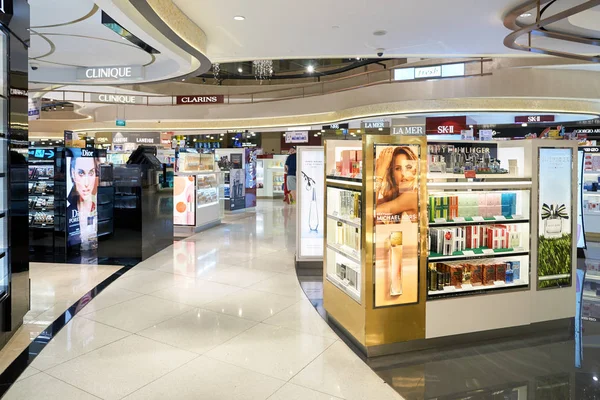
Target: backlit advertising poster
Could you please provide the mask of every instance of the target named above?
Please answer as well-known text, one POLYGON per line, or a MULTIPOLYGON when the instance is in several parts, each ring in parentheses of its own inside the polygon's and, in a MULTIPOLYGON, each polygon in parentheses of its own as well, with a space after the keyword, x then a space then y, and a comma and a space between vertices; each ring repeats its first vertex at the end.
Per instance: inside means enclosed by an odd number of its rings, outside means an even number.
POLYGON ((243 168, 243 161, 244 153, 232 153, 230 156, 231 163, 230 176, 230 210, 232 211, 246 208, 245 191, 245 178, 246 180, 245 172, 243 168))
POLYGON ((418 302, 419 278, 419 221, 418 214, 419 210, 420 148, 416 145, 403 145, 375 144, 374 200, 375 208, 374 216, 375 276, 375 307, 409 304, 418 302))
POLYGON ((298 178, 298 203, 301 208, 297 216, 297 222, 300 228, 299 241, 299 248, 298 260, 319 260, 323 258, 324 219, 324 150, 321 146, 314 148, 300 148, 298 154, 298 170, 297 174, 298 178))
POLYGON ((245 186, 245 207, 248 208, 256 207, 257 183, 257 167, 257 156, 262 153, 262 149, 255 149, 245 148, 245 155, 246 159, 245 168, 246 181, 245 186))
POLYGON ((583 201, 582 196, 583 192, 583 178, 584 180, 583 169, 584 159, 585 159, 583 150, 578 150, 578 187, 577 194, 578 192, 577 215, 577 247, 582 249, 586 248, 586 244, 584 224, 583 217, 583 201))
POLYGON ((70 251, 89 251, 98 249, 98 212, 97 193, 99 181, 98 177, 100 160, 95 150, 82 148, 65 148, 66 164, 68 169, 67 184, 67 246, 70 251))
POLYGON ((175 225, 194 226, 196 225, 195 216, 195 192, 196 182, 195 184, 196 176, 174 176, 174 217, 173 222, 175 225))
POLYGON ((572 247, 573 241, 571 229, 572 213, 572 178, 573 158, 572 149, 563 148, 539 148, 539 199, 538 222, 539 226, 538 239, 538 289, 571 286, 572 266, 572 247))

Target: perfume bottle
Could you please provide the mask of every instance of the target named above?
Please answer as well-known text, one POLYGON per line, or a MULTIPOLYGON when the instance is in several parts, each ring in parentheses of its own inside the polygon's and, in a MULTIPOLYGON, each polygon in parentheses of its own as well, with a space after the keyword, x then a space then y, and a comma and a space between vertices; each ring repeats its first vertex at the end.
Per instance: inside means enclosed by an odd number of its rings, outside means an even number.
POLYGON ((338 245, 343 245, 344 243, 344 231, 342 222, 339 222, 338 220, 337 224, 336 241, 338 245))
POLYGON ((316 190, 313 186, 312 195, 312 199, 309 208, 309 228, 311 232, 318 232, 319 223, 318 208, 318 207, 316 199, 316 190))
POLYGON ((389 265, 388 265, 390 276, 390 294, 393 296, 397 296, 402 294, 402 232, 392 232, 389 238, 390 242, 389 259, 389 265))

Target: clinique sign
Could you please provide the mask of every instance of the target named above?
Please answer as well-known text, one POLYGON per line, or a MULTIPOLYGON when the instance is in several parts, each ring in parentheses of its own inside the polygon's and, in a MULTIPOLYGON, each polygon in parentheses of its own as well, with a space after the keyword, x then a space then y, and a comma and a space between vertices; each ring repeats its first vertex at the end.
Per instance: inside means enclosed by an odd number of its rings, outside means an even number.
POLYGON ((91 97, 91 102, 109 103, 128 104, 140 104, 144 103, 144 98, 141 96, 130 95, 110 94, 97 94, 93 93, 89 96, 91 97))
POLYGON ((107 67, 101 67, 79 68, 77 70, 77 80, 82 81, 91 81, 98 80, 96 81, 119 80, 133 80, 142 79, 144 76, 144 66, 109 66, 107 67))

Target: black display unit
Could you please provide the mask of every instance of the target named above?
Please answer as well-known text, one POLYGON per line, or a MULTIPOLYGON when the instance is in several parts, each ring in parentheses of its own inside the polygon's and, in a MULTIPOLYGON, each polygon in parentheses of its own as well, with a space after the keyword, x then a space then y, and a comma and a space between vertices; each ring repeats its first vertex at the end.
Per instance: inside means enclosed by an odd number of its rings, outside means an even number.
POLYGON ((54 244, 54 165, 55 149, 48 147, 31 147, 28 152, 28 198, 29 220, 29 245, 31 251, 41 256, 51 254, 54 244))

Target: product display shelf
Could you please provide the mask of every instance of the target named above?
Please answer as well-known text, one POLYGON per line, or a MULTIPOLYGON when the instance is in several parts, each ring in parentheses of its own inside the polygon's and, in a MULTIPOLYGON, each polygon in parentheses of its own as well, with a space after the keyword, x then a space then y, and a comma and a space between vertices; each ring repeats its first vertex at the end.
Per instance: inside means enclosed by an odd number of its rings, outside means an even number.
POLYGON ((586 236, 589 241, 600 241, 600 151, 600 147, 585 147, 583 154, 583 173, 581 185, 582 193, 582 211, 586 236))
POLYGON ((477 179, 478 180, 452 177, 450 183, 441 175, 431 172, 428 176, 429 210, 429 247, 427 280, 428 300, 435 300, 450 297, 480 295, 508 289, 525 290, 529 288, 530 254, 529 242, 531 230, 530 213, 532 182, 530 178, 520 176, 517 181, 505 180, 499 181, 489 177, 477 179))
POLYGON ((259 197, 269 198, 280 197, 284 196, 285 163, 288 156, 282 155, 274 155, 273 158, 259 160, 263 162, 261 183, 263 183, 262 188, 260 188, 258 177, 259 170, 257 165, 257 183, 259 186, 259 197))
MULTIPOLYGON (((41 159, 31 158, 29 162, 29 181, 28 185, 29 201, 29 225, 31 229, 44 230, 53 230, 55 217, 54 212, 54 159, 41 159)), ((44 153, 49 151, 53 152, 53 149, 44 149, 38 148, 33 150, 44 153)))

